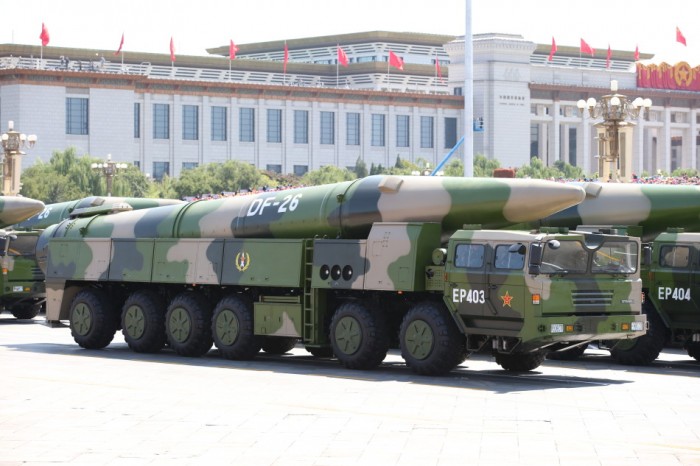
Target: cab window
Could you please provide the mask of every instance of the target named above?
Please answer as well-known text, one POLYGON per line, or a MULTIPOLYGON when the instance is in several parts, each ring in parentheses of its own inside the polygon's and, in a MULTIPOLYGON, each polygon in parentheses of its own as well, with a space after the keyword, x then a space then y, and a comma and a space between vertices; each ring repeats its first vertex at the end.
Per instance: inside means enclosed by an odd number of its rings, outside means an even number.
POLYGON ((667 245, 660 248, 660 266, 671 268, 687 268, 689 264, 690 250, 688 246, 675 246, 667 245))
POLYGON ((507 244, 497 245, 495 251, 495 268, 498 269, 519 270, 523 268, 525 260, 525 255, 518 250, 511 250, 511 245, 507 244))
POLYGON ((459 244, 456 248, 454 265, 459 268, 479 268, 483 267, 484 263, 485 246, 480 244, 459 244))

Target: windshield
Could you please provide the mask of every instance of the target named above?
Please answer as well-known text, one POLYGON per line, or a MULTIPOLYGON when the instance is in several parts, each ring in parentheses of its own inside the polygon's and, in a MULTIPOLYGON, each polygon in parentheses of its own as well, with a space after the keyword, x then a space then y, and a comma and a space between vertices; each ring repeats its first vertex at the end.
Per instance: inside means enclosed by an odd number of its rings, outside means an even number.
POLYGON ((558 248, 551 247, 549 242, 543 249, 540 272, 552 274, 559 273, 585 273, 590 269, 592 273, 619 273, 630 274, 636 272, 638 261, 638 244, 632 241, 608 240, 603 242, 601 246, 593 250, 588 249, 580 241, 561 241, 558 248))
POLYGON ((605 241, 600 248, 595 251, 593 255, 592 273, 633 273, 637 271, 638 257, 638 248, 637 243, 630 241, 605 241))

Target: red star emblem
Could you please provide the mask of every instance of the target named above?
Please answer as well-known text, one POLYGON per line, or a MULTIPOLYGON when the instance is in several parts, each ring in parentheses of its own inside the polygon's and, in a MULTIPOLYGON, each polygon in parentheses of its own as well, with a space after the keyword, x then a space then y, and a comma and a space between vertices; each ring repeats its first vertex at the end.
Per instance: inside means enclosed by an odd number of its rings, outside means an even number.
POLYGON ((503 307, 507 307, 505 306, 511 307, 511 302, 513 298, 513 296, 510 296, 508 291, 506 291, 505 295, 501 296, 500 297, 500 298, 503 302, 503 307))

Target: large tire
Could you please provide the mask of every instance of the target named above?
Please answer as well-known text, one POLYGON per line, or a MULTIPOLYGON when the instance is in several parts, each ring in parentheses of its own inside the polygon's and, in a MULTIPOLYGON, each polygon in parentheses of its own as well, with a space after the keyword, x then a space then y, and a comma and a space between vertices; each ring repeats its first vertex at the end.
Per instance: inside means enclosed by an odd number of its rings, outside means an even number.
POLYGON ((14 306, 10 311, 15 318, 23 320, 26 319, 32 319, 38 315, 42 308, 41 304, 23 304, 14 306))
POLYGON ((542 351, 530 353, 513 353, 509 354, 501 353, 496 353, 496 361, 503 369, 514 372, 526 372, 534 370, 542 364, 546 356, 546 352, 542 351))
POLYGON ((333 353, 345 368, 364 370, 377 368, 385 358, 389 348, 389 338, 383 315, 377 312, 371 312, 362 303, 350 301, 340 305, 333 316, 330 328, 330 335, 333 353))
POLYGON ((197 292, 187 291, 176 296, 169 305, 165 319, 166 333, 169 347, 173 349, 179 355, 190 357, 199 357, 207 353, 212 346, 211 321, 211 310, 207 299, 197 292))
POLYGON ((689 356, 699 361, 700 361, 700 343, 698 342, 690 342, 686 345, 686 349, 689 356))
POLYGON ((287 353, 293 349, 299 341, 299 338, 295 337, 279 337, 265 336, 262 340, 262 349, 265 353, 279 355, 287 353))
POLYGON ((107 346, 113 339, 117 329, 118 313, 111 305, 107 295, 102 291, 94 289, 86 289, 77 293, 71 304, 69 318, 71 333, 77 344, 86 349, 101 349, 107 346))
POLYGON ((154 291, 148 290, 141 290, 135 292, 128 297, 122 308, 121 318, 122 332, 129 347, 132 351, 143 353, 155 353, 162 349, 166 343, 165 319, 166 307, 164 299, 154 291))
POLYGON ((224 358, 234 360, 248 360, 254 358, 261 349, 261 339, 254 334, 254 319, 252 305, 248 300, 239 295, 231 295, 222 298, 215 308, 212 320, 212 332, 215 344, 224 358))
POLYGON ((643 310, 647 317, 649 328, 646 334, 634 339, 622 340, 617 341, 610 351, 613 358, 616 362, 625 365, 649 365, 658 357, 663 348, 666 341, 666 327, 654 308, 650 303, 645 303, 643 310))
POLYGON ((399 335, 402 356, 410 368, 416 373, 422 375, 444 375, 465 360, 468 354, 464 337, 459 331, 454 321, 445 308, 438 303, 424 302, 413 307, 405 316, 401 324, 399 335))

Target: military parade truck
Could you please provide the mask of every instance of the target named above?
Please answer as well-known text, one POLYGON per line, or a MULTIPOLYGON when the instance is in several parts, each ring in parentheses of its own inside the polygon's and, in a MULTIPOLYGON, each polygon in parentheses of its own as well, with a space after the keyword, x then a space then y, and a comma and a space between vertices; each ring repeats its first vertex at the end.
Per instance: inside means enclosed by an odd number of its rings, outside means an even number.
POLYGON ((173 204, 182 204, 180 200, 163 199, 110 197, 90 196, 83 199, 48 205, 24 198, 17 198, 14 203, 16 213, 13 217, 10 212, 4 212, 8 219, 13 218, 18 222, 0 231, 0 265, 2 269, 0 280, 0 309, 7 310, 17 319, 31 319, 37 316, 41 310, 45 301, 45 292, 44 275, 36 260, 36 243, 43 229, 73 215, 84 215, 100 213, 111 213, 125 210, 140 209, 173 204), (22 216, 16 215, 21 212, 27 212, 22 216))
POLYGON ((223 358, 250 359, 261 350, 282 354, 300 342, 315 356, 334 356, 349 369, 370 369, 382 363, 393 340, 397 340, 406 363, 418 374, 444 374, 463 361, 470 352, 489 346, 504 369, 519 371, 535 369, 548 352, 567 342, 584 342, 602 338, 626 339, 644 335, 647 320, 641 313, 641 285, 638 268, 639 241, 633 238, 568 232, 540 233, 465 229, 463 223, 479 219, 491 228, 531 220, 582 200, 580 188, 545 181, 383 176, 371 176, 360 180, 106 215, 75 217, 48 228, 39 241, 37 256, 46 274, 48 322, 68 321, 75 342, 86 349, 106 348, 120 327, 128 346, 136 352, 157 352, 166 345, 182 356, 202 356, 215 344, 223 358), (598 254, 625 259, 615 270, 593 270, 593 258, 598 254))

